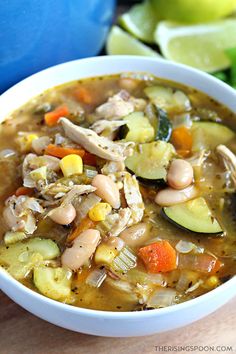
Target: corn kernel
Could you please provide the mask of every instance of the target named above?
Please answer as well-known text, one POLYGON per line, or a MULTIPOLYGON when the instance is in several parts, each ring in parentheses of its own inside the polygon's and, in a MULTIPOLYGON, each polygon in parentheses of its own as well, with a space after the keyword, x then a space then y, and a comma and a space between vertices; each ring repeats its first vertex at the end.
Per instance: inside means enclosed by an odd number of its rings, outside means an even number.
POLYGON ((68 177, 75 174, 82 174, 83 172, 83 163, 82 158, 78 155, 74 154, 70 154, 61 159, 60 163, 60 167, 63 173, 64 177, 68 177))
POLYGON ((105 220, 107 215, 111 212, 112 208, 111 208, 110 204, 106 203, 97 203, 91 210, 90 208, 89 214, 89 218, 93 221, 103 221, 105 220))
POLYGON ((28 135, 21 136, 18 140, 18 142, 20 146, 21 151, 23 152, 27 152, 31 151, 32 143, 32 141, 38 138, 38 135, 34 134, 26 134, 28 135))
POLYGON ((216 276, 211 276, 206 280, 205 284, 208 288, 212 288, 216 287, 219 283, 219 278, 216 276))
POLYGON ((110 247, 107 245, 103 243, 98 246, 96 250, 95 257, 94 259, 96 264, 108 265, 111 264, 115 257, 117 256, 118 252, 115 248, 110 247))

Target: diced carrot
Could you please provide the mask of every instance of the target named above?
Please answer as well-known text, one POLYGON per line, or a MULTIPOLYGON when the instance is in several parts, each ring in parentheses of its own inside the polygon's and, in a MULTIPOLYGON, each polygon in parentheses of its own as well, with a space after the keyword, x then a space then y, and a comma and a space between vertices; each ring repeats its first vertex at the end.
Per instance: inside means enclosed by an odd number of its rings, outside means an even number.
POLYGON ((68 116, 69 114, 69 110, 67 106, 66 105, 62 105, 58 107, 53 111, 46 113, 44 116, 45 123, 49 126, 53 126, 56 125, 59 119, 64 116, 68 116))
POLYGON ((138 252, 139 257, 142 259, 148 271, 148 272, 152 273, 165 272, 171 271, 177 268, 177 261, 176 252, 174 248, 170 244, 168 241, 162 240, 144 247, 140 248, 138 252))
POLYGON ((92 96, 88 89, 84 87, 80 87, 75 90, 74 95, 78 100, 79 101, 86 104, 90 104, 94 101, 93 100, 92 96))
POLYGON ((210 270, 210 274, 214 274, 220 270, 220 269, 223 265, 223 263, 217 259, 216 259, 215 263, 211 271, 210 270))
POLYGON ((34 192, 34 189, 32 188, 30 188, 22 186, 20 187, 16 190, 14 194, 16 195, 14 196, 18 196, 16 197, 23 195, 32 196, 34 192))
POLYGON ((79 155, 82 159, 83 158, 85 154, 85 150, 66 147, 57 146, 57 145, 50 144, 46 147, 45 152, 45 154, 48 155, 54 156, 60 158, 62 158, 68 155, 73 154, 79 155))
POLYGON ((82 219, 80 223, 68 237, 67 240, 68 243, 72 242, 72 241, 84 231, 90 228, 95 228, 93 227, 97 224, 88 217, 87 216, 83 219, 82 219))
POLYGON ((85 153, 83 157, 83 160, 84 164, 92 166, 96 166, 97 164, 97 160, 96 156, 86 151, 85 152, 85 153))
POLYGON ((187 128, 183 126, 177 128, 175 128, 172 133, 171 137, 171 141, 177 151, 177 153, 183 157, 185 157, 189 155, 191 151, 192 147, 192 135, 190 129, 187 128))

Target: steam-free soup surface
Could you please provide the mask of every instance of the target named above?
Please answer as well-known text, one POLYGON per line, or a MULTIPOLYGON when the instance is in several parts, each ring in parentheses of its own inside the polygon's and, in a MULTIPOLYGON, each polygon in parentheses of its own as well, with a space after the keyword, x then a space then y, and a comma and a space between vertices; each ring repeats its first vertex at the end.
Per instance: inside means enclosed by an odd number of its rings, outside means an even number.
POLYGON ((86 308, 113 311, 129 311, 161 308, 192 299, 215 288, 236 274, 236 236, 235 207, 236 161, 235 116, 228 109, 204 94, 188 87, 158 79, 149 74, 131 73, 112 76, 98 77, 69 83, 49 90, 33 99, 13 113, 0 126, 0 264, 14 277, 28 287, 55 300, 86 308))

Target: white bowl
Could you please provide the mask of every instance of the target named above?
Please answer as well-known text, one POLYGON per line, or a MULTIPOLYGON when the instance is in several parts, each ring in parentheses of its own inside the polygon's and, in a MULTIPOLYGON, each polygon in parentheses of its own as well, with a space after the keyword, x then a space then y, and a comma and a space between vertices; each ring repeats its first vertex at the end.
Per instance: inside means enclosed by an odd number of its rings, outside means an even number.
MULTIPOLYGON (((108 312, 85 309, 63 304, 45 297, 29 289, 14 279, 0 267, 0 288, 14 301, 35 315, 54 324, 72 330, 93 335, 122 337, 127 336, 139 336, 168 331, 191 323, 211 313, 236 295, 236 276, 217 288, 197 298, 184 303, 161 309, 141 312, 108 312)), ((159 77, 175 81, 195 88, 204 92, 229 107, 232 111, 236 112, 236 92, 228 86, 211 76, 194 69, 159 59, 129 56, 111 56, 109 57, 99 57, 73 61, 53 67, 38 73, 22 81, 3 94, 0 98, 0 121, 3 121, 8 114, 32 98, 47 89, 66 82, 84 78, 130 71, 143 72, 149 72, 159 77)))

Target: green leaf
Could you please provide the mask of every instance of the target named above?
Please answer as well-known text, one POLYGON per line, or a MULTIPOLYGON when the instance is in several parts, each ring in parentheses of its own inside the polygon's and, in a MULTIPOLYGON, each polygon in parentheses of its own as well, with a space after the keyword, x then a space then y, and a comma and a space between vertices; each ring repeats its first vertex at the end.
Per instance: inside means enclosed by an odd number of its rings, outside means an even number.
POLYGON ((234 87, 235 89, 236 83, 236 47, 232 47, 234 48, 230 48, 226 50, 225 51, 226 55, 227 55, 231 62, 230 75, 230 85, 234 87))

